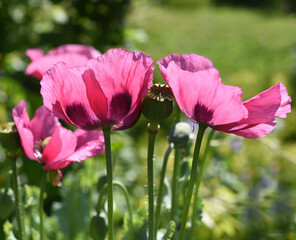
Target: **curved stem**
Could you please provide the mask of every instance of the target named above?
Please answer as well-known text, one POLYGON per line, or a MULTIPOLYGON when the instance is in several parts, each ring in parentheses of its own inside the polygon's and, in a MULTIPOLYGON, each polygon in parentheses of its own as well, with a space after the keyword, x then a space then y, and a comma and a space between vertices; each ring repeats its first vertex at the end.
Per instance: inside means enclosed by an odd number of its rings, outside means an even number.
POLYGON ((156 239, 157 230, 159 226, 160 216, 162 200, 163 195, 164 181, 166 170, 168 159, 171 152, 174 147, 174 143, 171 142, 165 154, 165 155, 161 172, 158 194, 157 198, 155 214, 155 232, 154 234, 156 239))
POLYGON ((207 127, 206 125, 199 124, 199 128, 195 146, 192 163, 190 178, 187 192, 185 200, 184 208, 181 223, 181 228, 179 233, 178 240, 182 240, 184 235, 187 220, 188 216, 189 209, 195 181, 196 181, 197 170, 199 161, 199 154, 203 136, 205 131, 207 127))
POLYGON ((12 176, 12 180, 13 184, 12 184, 14 192, 15 197, 16 211, 16 216, 18 228, 18 236, 19 240, 23 240, 25 235, 24 232, 24 226, 22 212, 22 207, 21 198, 19 190, 19 186, 18 179, 16 162, 17 156, 16 154, 9 154, 8 157, 10 158, 11 162, 12 176))
POLYGON ((159 126, 149 123, 148 126, 148 136, 149 134, 148 141, 147 166, 148 190, 148 238, 149 240, 153 240, 155 235, 154 234, 154 220, 155 222, 154 213, 154 185, 153 164, 153 158, 155 141, 156 135, 158 131, 159 126))
POLYGON ((122 191, 123 192, 125 197, 128 210, 129 216, 129 227, 131 231, 132 235, 131 233, 132 236, 129 236, 132 238, 130 238, 131 240, 134 239, 134 230, 133 219, 132 208, 130 203, 129 194, 127 189, 121 182, 117 181, 113 181, 113 185, 119 187, 122 191))
MULTIPOLYGON (((126 201, 128 210, 129 218, 129 226, 131 230, 132 234, 132 238, 130 239, 134 239, 134 230, 133 219, 132 208, 130 202, 129 194, 127 189, 124 185, 124 184, 118 181, 114 180, 113 181, 113 186, 116 186, 120 188, 124 194, 126 201)), ((97 212, 99 215, 101 208, 105 201, 104 196, 107 192, 107 184, 105 184, 101 189, 99 196, 97 208, 97 212)))
POLYGON ((196 184, 194 196, 193 205, 193 211, 191 222, 191 227, 189 236, 191 240, 192 239, 195 226, 196 217, 196 213, 198 205, 198 195, 199 187, 200 185, 203 172, 205 160, 207 159, 208 154, 210 147, 210 143, 214 135, 215 131, 216 130, 211 129, 207 138, 207 139, 203 156, 201 159, 201 162, 196 184))
POLYGON ((44 238, 44 229, 43 212, 44 194, 46 182, 47 171, 45 170, 43 170, 43 173, 40 185, 40 189, 39 204, 39 208, 40 226, 40 240, 43 240, 44 238))
POLYGON ((181 148, 179 147, 175 147, 175 153, 174 166, 172 182, 172 197, 171 216, 171 220, 172 220, 176 221, 176 217, 178 208, 179 186, 179 182, 180 170, 181 164, 180 166, 181 158, 181 148))
POLYGON ((110 136, 111 130, 110 128, 105 128, 103 129, 105 144, 105 151, 106 161, 107 181, 108 201, 108 238, 109 240, 113 240, 114 238, 114 225, 113 206, 113 185, 112 181, 113 181, 112 167, 111 148, 110 136))

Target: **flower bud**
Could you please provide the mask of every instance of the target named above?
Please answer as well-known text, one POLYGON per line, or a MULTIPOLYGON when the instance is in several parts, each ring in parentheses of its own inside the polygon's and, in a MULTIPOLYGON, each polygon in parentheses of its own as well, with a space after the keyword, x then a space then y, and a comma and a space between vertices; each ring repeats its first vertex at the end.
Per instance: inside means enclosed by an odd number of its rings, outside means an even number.
POLYGON ((184 122, 179 122, 172 128, 169 134, 168 140, 169 142, 173 142, 176 146, 185 147, 187 144, 190 138, 190 136, 192 132, 191 126, 188 123, 184 122))
POLYGON ((95 240, 104 240, 108 230, 108 227, 106 217, 101 214, 100 215, 96 215, 91 218, 90 229, 90 233, 91 237, 95 240))
POLYGON ((147 118, 149 122, 155 125, 156 125, 167 119, 171 114, 173 110, 173 95, 168 85, 162 84, 153 84, 147 94, 142 103, 142 111, 143 115, 147 118))
POLYGON ((62 172, 59 170, 50 170, 49 173, 50 180, 53 186, 58 186, 59 188, 62 184, 61 182, 62 176, 62 172))
POLYGON ((3 147, 4 148, 10 152, 14 152, 18 150, 20 147, 20 140, 18 132, 16 126, 14 122, 6 122, 8 123, 4 123, 0 124, 0 140, 1 144, 3 147))
POLYGON ((0 204, 1 208, 0 215, 0 219, 5 219, 11 215, 14 210, 15 206, 15 200, 13 190, 9 188, 10 189, 1 189, 0 194, 0 204))

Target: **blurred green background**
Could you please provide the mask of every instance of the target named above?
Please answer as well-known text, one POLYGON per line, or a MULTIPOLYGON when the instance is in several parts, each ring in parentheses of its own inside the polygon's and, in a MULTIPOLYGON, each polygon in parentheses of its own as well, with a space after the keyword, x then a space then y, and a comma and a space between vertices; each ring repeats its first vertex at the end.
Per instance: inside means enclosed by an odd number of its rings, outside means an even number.
MULTIPOLYGON (((46 51, 63 44, 74 43, 91 45, 103 52, 112 47, 121 47, 131 50, 143 51, 152 57, 156 66, 154 82, 163 82, 156 61, 172 53, 195 53, 209 58, 218 70, 224 83, 239 86, 244 91, 243 100, 247 99, 279 82, 284 82, 292 99, 292 110, 287 119, 277 119, 278 126, 270 135, 262 139, 248 140, 229 134, 217 133, 212 145, 212 151, 208 160, 200 192, 203 208, 202 219, 196 231, 198 239, 264 240, 268 239, 283 240, 296 238, 295 222, 296 218, 296 117, 293 104, 296 94, 296 1, 292 0, 151 0, 42 0, 1 0, 0 5, 0 122, 12 121, 11 110, 22 99, 26 99, 29 112, 33 116, 34 112, 42 103, 39 80, 25 75, 25 70, 30 61, 25 55, 25 50, 29 48, 40 48, 46 51)), ((49 216, 47 229, 51 239, 89 239, 89 217, 93 215, 94 206, 97 200, 97 180, 105 174, 104 155, 93 159, 87 160, 80 164, 73 164, 64 171, 63 188, 47 187, 46 210, 49 216)), ((137 211, 139 226, 145 213, 146 203, 146 127, 147 121, 142 117, 133 129, 112 134, 112 143, 115 162, 115 178, 121 180, 127 185, 132 197, 132 203, 137 211)), ((26 212, 31 214, 26 219, 32 235, 36 234, 34 229, 38 229, 37 210, 38 185, 40 180, 41 168, 39 164, 22 156, 19 160, 19 169, 22 183, 25 187, 26 212)), ((159 172, 167 143, 166 137, 176 118, 172 116, 164 123, 157 139, 155 164, 156 186, 159 172)), ((115 193, 116 203, 115 217, 117 229, 121 228, 125 220, 125 204, 120 193, 115 193)), ((5 157, 4 151, 0 148, 0 188, 4 187, 9 177, 9 162, 5 157)), ((164 207, 164 213, 162 217, 162 227, 166 228, 168 209, 164 207)), ((167 177, 171 179, 173 162, 173 157, 169 162, 167 177)), ((2 219, 0 225, 5 225, 6 232, 14 228, 2 219)), ((0 239, 4 238, 3 229, 0 229, 0 239)), ((123 235, 122 231, 118 231, 118 239, 123 235)), ((12 214, 9 219, 15 225, 12 214)))

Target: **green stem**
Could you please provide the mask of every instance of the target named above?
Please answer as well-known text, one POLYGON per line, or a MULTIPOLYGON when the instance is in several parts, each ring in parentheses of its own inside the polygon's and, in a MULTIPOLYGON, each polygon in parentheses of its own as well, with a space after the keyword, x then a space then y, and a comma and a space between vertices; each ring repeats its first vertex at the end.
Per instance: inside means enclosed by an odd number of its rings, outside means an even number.
POLYGON ((114 225, 113 206, 113 185, 112 181, 113 181, 112 167, 111 148, 110 136, 111 130, 110 128, 105 128, 103 129, 105 144, 105 151, 106 161, 107 181, 108 201, 108 238, 109 240, 113 240, 114 238, 114 225))
POLYGON ((19 191, 19 187, 17 171, 17 155, 15 154, 10 154, 8 155, 11 161, 12 177, 12 184, 14 192, 15 197, 16 211, 16 216, 18 228, 18 236, 19 240, 23 240, 25 235, 24 232, 24 224, 23 220, 22 211, 21 195, 19 191))
POLYGON ((161 207, 163 195, 164 181, 166 170, 168 159, 171 152, 174 147, 174 143, 171 142, 165 154, 165 155, 161 172, 158 194, 157 198, 155 214, 155 232, 154 234, 156 239, 157 230, 159 226, 160 218, 161 207))
POLYGON ((41 178, 40 189, 39 204, 39 208, 40 226, 40 240, 43 240, 44 238, 44 229, 43 212, 44 198, 44 194, 46 182, 47 171, 45 170, 43 170, 42 179, 41 178))
MULTIPOLYGON (((113 186, 116 186, 120 188, 124 194, 126 201, 128 210, 129 218, 129 227, 131 231, 132 235, 130 239, 134 239, 134 231, 133 218, 132 209, 128 192, 125 186, 121 182, 114 180, 113 182, 113 186)), ((105 199, 104 197, 107 192, 107 185, 105 184, 101 189, 99 195, 99 197, 97 207, 97 214, 99 214, 105 201, 105 199)))
POLYGON ((126 187, 120 182, 118 181, 113 181, 113 185, 119 187, 122 191, 124 194, 126 200, 129 216, 129 221, 128 221, 131 234, 130 238, 128 239, 135 239, 134 232, 133 217, 131 204, 130 203, 129 194, 126 187))
POLYGON ((199 162, 199 154, 204 133, 207 126, 202 124, 199 124, 199 128, 195 146, 192 163, 190 178, 187 192, 185 200, 184 208, 181 223, 181 228, 179 233, 178 240, 182 240, 184 235, 186 225, 189 211, 192 194, 193 192, 194 184, 196 180, 197 170, 199 162))
POLYGON ((148 238, 149 240, 153 240, 155 235, 154 234, 154 219, 155 221, 154 214, 154 181, 153 166, 153 162, 154 148, 156 135, 158 131, 159 126, 154 124, 149 123, 148 126, 148 135, 149 133, 148 142, 147 165, 148 191, 148 238))
POLYGON ((182 155, 181 154, 181 148, 179 147, 175 147, 175 153, 174 166, 172 182, 172 197, 171 216, 171 220, 174 220, 176 223, 176 219, 178 207, 179 189, 179 181, 180 171, 181 163, 180 165, 182 155))
POLYGON ((203 156, 201 159, 201 162, 196 184, 194 196, 193 205, 193 211, 191 222, 191 227, 189 236, 191 240, 192 239, 194 232, 196 218, 196 214, 198 205, 198 195, 199 187, 200 185, 203 172, 205 160, 207 159, 208 154, 210 147, 210 143, 214 135, 215 131, 216 130, 211 129, 211 130, 207 138, 207 139, 203 156))

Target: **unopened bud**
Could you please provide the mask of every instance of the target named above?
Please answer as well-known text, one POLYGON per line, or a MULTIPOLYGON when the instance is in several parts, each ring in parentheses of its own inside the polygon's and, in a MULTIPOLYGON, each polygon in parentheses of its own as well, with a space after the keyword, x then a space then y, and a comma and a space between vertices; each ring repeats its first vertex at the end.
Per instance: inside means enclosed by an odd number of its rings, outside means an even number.
POLYGON ((100 215, 96 215, 91 218, 90 229, 90 233, 91 237, 95 240, 104 240, 106 236, 108 229, 107 221, 105 216, 102 215, 102 212, 100 215))
POLYGON ((171 129, 168 140, 169 142, 173 142, 176 146, 186 146, 190 138, 190 136, 192 132, 191 126, 187 123, 185 122, 179 122, 171 129))

